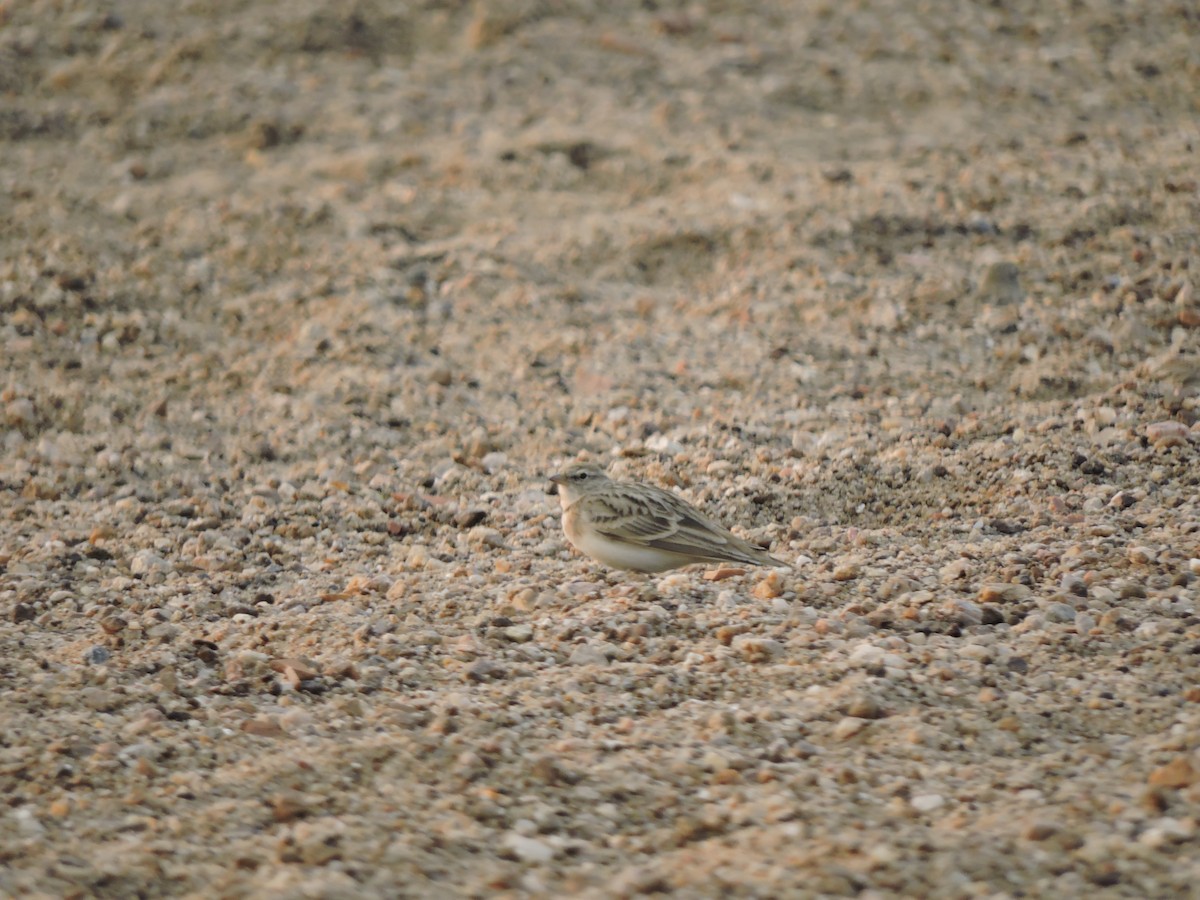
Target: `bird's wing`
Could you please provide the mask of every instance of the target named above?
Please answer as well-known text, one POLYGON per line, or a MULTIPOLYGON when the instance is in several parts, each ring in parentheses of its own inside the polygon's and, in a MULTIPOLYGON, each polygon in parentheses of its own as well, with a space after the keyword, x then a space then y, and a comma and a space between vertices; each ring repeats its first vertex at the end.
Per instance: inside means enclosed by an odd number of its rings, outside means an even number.
POLYGON ((584 498, 582 511, 601 533, 612 540, 700 559, 779 562, 735 536, 718 524, 708 519, 676 495, 653 487, 638 485, 622 491, 584 498))

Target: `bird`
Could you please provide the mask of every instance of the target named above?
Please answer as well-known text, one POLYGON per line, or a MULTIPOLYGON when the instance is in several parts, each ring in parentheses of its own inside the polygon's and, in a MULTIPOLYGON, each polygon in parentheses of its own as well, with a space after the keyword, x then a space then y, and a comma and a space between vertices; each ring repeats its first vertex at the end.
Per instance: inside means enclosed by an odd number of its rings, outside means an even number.
POLYGON ((652 485, 611 480, 602 467, 582 462, 549 477, 556 486, 562 509, 562 524, 567 539, 578 551, 609 567, 653 574, 702 562, 730 562, 754 565, 787 566, 784 562, 738 537, 703 514, 677 494, 652 485))

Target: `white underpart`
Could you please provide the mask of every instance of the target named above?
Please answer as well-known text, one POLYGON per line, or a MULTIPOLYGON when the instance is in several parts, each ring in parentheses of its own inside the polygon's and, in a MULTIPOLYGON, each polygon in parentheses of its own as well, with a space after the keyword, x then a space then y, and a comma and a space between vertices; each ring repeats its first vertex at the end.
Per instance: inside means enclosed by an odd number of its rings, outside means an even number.
POLYGON ((691 561, 689 558, 650 547, 641 547, 627 543, 615 541, 594 533, 586 536, 568 537, 572 544, 584 554, 610 567, 645 572, 659 572, 678 567, 691 561))

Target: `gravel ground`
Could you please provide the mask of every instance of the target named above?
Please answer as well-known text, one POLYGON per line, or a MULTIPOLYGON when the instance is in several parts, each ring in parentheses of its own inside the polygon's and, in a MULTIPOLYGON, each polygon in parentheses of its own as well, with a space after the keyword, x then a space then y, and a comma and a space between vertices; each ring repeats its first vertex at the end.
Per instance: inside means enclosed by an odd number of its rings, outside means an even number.
POLYGON ((1188 896, 1200 879, 1200 16, 1191 2, 645 2, 177 3, 27 2, 0 4, 0 672, 0 893, 25 897, 856 896, 861 897, 1188 896), (674 489, 793 565, 779 571, 693 568, 653 578, 607 571, 568 548, 545 476, 575 458, 674 489))

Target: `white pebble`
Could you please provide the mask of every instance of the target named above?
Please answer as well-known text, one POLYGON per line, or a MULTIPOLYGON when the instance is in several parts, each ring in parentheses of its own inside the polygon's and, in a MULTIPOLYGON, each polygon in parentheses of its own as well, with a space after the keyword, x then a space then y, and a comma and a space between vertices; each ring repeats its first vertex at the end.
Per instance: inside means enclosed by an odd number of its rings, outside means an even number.
POLYGON ((669 439, 665 434, 659 433, 648 438, 645 443, 647 449, 653 452, 665 454, 673 457, 683 453, 684 449, 682 445, 676 441, 669 439))
POLYGON ((572 653, 568 661, 569 665, 582 666, 591 665, 604 666, 608 665, 608 659, 605 653, 598 648, 587 645, 583 645, 576 648, 572 653))
POLYGON ((149 550, 143 550, 134 555, 130 563, 130 571, 134 574, 146 574, 153 571, 163 571, 169 568, 168 561, 149 550))
POLYGON ((851 653, 849 657, 849 662, 856 665, 867 666, 872 666, 877 665, 882 662, 886 654, 886 650, 865 642, 859 644, 851 653))
POLYGON ((861 718, 851 717, 845 717, 839 721, 833 730, 833 736, 839 740, 846 740, 862 731, 867 726, 867 721, 861 718))
POLYGON ((503 842, 505 847, 513 852, 518 859, 524 862, 539 864, 549 863, 554 857, 555 849, 543 841, 512 831, 506 835, 503 842))
POLYGON ((921 813, 928 813, 938 809, 945 804, 945 800, 943 796, 935 793, 929 794, 919 794, 912 797, 910 803, 914 810, 921 813))

